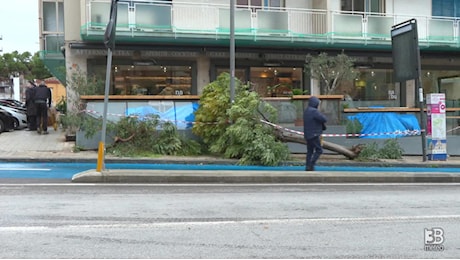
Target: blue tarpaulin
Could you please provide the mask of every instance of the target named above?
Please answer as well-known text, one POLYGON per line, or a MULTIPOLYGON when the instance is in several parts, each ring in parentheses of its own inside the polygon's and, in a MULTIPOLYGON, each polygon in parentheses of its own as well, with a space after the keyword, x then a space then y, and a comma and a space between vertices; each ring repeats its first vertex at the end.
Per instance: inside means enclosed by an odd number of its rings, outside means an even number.
POLYGON ((194 113, 198 108, 198 103, 192 103, 190 104, 186 104, 172 107, 163 113, 159 111, 151 106, 146 106, 131 108, 126 109, 126 116, 138 116, 141 120, 145 117, 153 115, 158 115, 161 121, 171 121, 175 124, 178 129, 182 129, 191 128, 195 119, 194 113))
POLYGON ((414 115, 406 114, 401 114, 389 112, 367 112, 365 113, 357 113, 356 115, 348 116, 349 120, 357 119, 362 125, 362 129, 360 138, 392 138, 405 136, 412 135, 415 133, 410 131, 420 131, 419 123, 417 119, 414 115))

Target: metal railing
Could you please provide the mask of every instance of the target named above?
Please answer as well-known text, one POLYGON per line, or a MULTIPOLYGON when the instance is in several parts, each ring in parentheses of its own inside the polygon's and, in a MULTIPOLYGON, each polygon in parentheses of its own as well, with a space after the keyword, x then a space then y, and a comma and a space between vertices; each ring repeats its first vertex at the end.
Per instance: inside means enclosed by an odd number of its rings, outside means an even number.
MULTIPOLYGON (((419 36, 420 45, 432 45, 441 44, 445 46, 459 47, 459 22, 458 18, 422 16, 396 14, 347 12, 313 9, 285 8, 266 8, 254 10, 246 7, 238 6, 235 13, 235 37, 250 37, 254 39, 296 41, 352 42, 364 44, 391 44, 391 26, 413 18, 417 19, 419 36)), ((138 36, 147 36, 151 33, 163 35, 167 37, 201 37, 216 38, 228 36, 230 28, 229 19, 230 14, 229 5, 224 5, 207 3, 189 3, 161 1, 132 1, 126 2, 120 1, 118 11, 117 31, 135 39, 138 36)), ((109 19, 110 7, 110 1, 94 0, 87 0, 86 21, 81 30, 82 37, 93 35, 101 35, 109 19)))

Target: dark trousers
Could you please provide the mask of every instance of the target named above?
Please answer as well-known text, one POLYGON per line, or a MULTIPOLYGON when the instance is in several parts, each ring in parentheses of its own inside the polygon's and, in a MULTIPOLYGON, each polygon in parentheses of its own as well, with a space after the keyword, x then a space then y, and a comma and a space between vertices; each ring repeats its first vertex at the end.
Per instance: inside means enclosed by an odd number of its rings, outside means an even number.
POLYGON ((37 116, 35 115, 28 115, 27 118, 27 122, 29 130, 33 130, 33 131, 37 130, 37 119, 36 121, 37 116))
POLYGON ((316 163, 323 151, 321 144, 320 136, 317 136, 310 139, 307 139, 307 146, 306 165, 306 169, 314 169, 314 167, 316 163))
POLYGON ((47 131, 48 119, 48 107, 46 103, 36 103, 37 111, 37 130, 42 130, 46 132, 47 131))

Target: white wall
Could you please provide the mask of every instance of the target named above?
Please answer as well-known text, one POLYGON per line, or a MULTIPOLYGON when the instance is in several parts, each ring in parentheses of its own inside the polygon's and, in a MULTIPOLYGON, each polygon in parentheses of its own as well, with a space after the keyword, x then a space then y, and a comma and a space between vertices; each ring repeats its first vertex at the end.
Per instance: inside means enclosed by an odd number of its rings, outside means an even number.
POLYGON ((312 0, 303 1, 295 0, 286 0, 286 7, 289 8, 297 8, 312 9, 313 7, 312 0))
POLYGON ((404 14, 418 16, 431 16, 432 12, 432 0, 408 0, 404 1, 398 0, 387 0, 386 5, 387 13, 394 14, 404 14))
POLYGON ((341 11, 341 1, 339 0, 328 0, 327 3, 327 9, 333 11, 341 11))

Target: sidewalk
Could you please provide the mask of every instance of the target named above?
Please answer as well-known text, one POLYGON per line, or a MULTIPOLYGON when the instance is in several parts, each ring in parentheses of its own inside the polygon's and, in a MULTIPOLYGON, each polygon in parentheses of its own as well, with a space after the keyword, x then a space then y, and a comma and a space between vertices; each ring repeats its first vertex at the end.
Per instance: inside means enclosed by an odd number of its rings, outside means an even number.
MULTIPOLYGON (((331 154, 323 154, 317 165, 330 166, 334 165, 343 166, 423 167, 425 169, 430 168, 429 172, 408 173, 391 171, 385 172, 332 172, 322 171, 310 172, 298 171, 205 171, 198 171, 184 170, 180 171, 162 170, 113 170, 100 173, 94 170, 82 173, 74 176, 73 182, 154 182, 158 183, 181 182, 189 183, 196 182, 224 182, 228 183, 255 182, 259 183, 326 182, 460 182, 460 157, 451 157, 446 161, 427 161, 423 162, 421 156, 406 156, 398 160, 381 160, 377 162, 362 162, 350 160, 341 155, 331 154), (445 173, 435 170, 439 167, 459 168, 459 173, 445 173)), ((50 161, 73 162, 97 162, 97 151, 85 151, 73 152, 75 142, 65 142, 64 132, 49 129, 49 135, 40 135, 33 131, 19 130, 0 134, 0 161, 50 161)), ((237 161, 216 158, 208 156, 185 157, 173 156, 163 156, 155 158, 122 158, 105 155, 105 162, 175 163, 202 164, 233 164, 237 161)), ((303 162, 305 155, 294 155, 296 161, 299 165, 303 162)))

